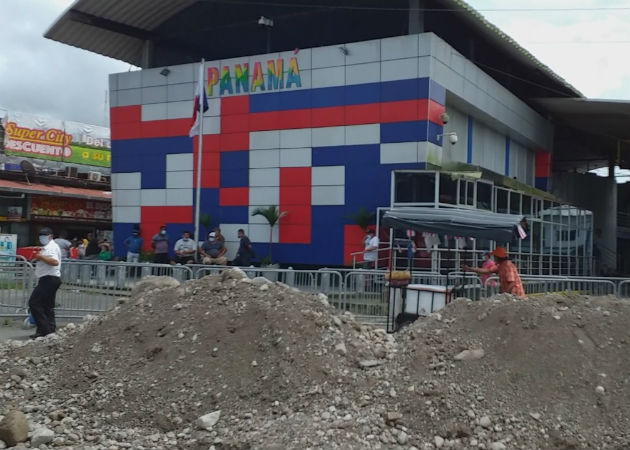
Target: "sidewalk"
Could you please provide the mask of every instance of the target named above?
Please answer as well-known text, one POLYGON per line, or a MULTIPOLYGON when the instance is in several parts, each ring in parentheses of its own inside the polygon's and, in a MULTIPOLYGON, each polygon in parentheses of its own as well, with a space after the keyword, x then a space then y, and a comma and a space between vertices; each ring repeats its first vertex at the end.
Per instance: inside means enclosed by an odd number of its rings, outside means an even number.
POLYGON ((28 336, 35 332, 35 328, 23 329, 21 322, 16 321, 9 325, 0 325, 0 342, 11 339, 22 340, 28 339, 28 336))

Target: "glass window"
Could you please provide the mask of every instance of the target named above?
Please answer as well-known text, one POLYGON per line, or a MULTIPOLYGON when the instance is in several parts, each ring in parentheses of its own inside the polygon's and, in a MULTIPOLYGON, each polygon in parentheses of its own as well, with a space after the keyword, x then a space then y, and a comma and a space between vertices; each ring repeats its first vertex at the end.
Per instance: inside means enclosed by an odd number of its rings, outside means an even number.
POLYGON ((476 196, 477 204, 477 209, 492 210, 492 185, 488 183, 481 182, 477 182, 477 192, 476 196))
POLYGON ((531 215, 532 211, 531 210, 531 197, 523 194, 522 199, 522 214, 527 216, 531 215))
POLYGON ((474 206, 474 189, 475 187, 474 182, 468 181, 466 182, 467 190, 467 195, 466 204, 470 206, 474 206))
POLYGON ((516 192, 511 192, 510 195, 510 214, 520 215, 520 193, 516 192))
POLYGON ((440 173, 439 192, 439 202, 449 204, 456 204, 457 196, 457 188, 458 184, 457 180, 453 179, 449 174, 445 173, 440 173))
POLYGON ((396 203, 434 203, 435 197, 435 172, 396 172, 395 179, 395 193, 394 198, 396 203))
POLYGON ((496 191, 497 211, 499 213, 508 213, 508 192, 504 189, 500 189, 499 187, 496 191))
POLYGON ((458 204, 462 205, 466 204, 466 181, 464 180, 459 180, 459 197, 458 204))

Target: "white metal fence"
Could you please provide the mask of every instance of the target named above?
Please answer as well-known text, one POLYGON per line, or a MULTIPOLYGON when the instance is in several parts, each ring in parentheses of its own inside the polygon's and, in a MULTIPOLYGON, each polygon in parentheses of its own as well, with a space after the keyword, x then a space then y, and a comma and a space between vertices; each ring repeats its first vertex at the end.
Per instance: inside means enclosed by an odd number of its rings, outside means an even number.
MULTIPOLYGON (((62 263, 62 284, 57 295, 57 316, 61 318, 77 318, 92 313, 101 313, 114 307, 120 298, 130 295, 131 289, 141 279, 150 275, 167 275, 182 281, 197 279, 209 274, 217 274, 228 267, 222 266, 190 265, 190 266, 158 264, 70 260, 62 263)), ((259 276, 281 282, 306 292, 326 294, 330 303, 340 310, 352 312, 365 322, 384 323, 388 313, 389 291, 385 270, 340 269, 300 270, 246 267, 244 271, 252 278, 259 276)), ((532 297, 546 293, 577 293, 591 295, 611 295, 621 298, 630 299, 630 279, 610 278, 522 276, 525 292, 532 297)), ((27 304, 30 293, 36 282, 33 265, 25 261, 17 260, 0 262, 0 317, 24 317, 28 315, 27 304)), ((491 286, 490 281, 497 277, 490 277, 484 287, 478 275, 472 273, 454 272, 443 274, 428 272, 412 272, 411 286, 448 287, 450 297, 465 297, 477 300, 497 293, 499 288, 491 286)))

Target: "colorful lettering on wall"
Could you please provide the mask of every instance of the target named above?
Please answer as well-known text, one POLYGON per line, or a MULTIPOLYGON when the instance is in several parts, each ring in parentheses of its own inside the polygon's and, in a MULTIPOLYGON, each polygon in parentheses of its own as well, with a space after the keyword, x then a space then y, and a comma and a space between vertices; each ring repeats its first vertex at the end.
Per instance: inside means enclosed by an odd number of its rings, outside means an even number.
POLYGON ((31 215, 52 218, 65 218, 95 220, 111 220, 111 206, 110 202, 86 200, 87 199, 47 196, 43 196, 33 195, 31 199, 31 215))
POLYGON ((4 145, 5 154, 18 156, 24 158, 31 158, 90 166, 110 167, 110 146, 109 129, 75 122, 69 122, 52 119, 42 119, 27 114, 9 113, 3 121, 5 130, 4 145))
POLYGON ((231 66, 226 65, 221 68, 220 77, 218 67, 207 67, 206 91, 209 96, 214 95, 214 88, 218 85, 219 91, 218 95, 223 95, 262 91, 268 91, 302 87, 298 61, 296 57, 292 57, 288 60, 286 72, 284 71, 285 63, 284 59, 268 60, 266 64, 267 70, 267 82, 265 86, 263 66, 261 61, 254 61, 252 68, 252 74, 250 79, 249 72, 249 63, 236 63, 231 66))

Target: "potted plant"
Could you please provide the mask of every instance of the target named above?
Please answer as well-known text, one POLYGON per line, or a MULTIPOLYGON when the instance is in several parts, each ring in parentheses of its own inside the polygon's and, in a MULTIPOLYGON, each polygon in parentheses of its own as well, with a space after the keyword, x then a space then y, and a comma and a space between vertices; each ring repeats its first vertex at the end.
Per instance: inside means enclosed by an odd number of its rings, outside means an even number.
POLYGON ((346 216, 346 218, 352 220, 356 225, 360 227, 363 232, 365 232, 369 226, 374 224, 375 218, 375 212, 368 212, 365 207, 361 207, 356 213, 346 216))
POLYGON ((281 218, 287 215, 287 211, 280 212, 277 206, 272 205, 264 208, 262 207, 257 208, 252 212, 252 216, 256 216, 259 215, 264 217, 268 223, 270 228, 269 243, 269 248, 268 255, 261 260, 261 267, 268 267, 273 266, 272 251, 273 231, 273 227, 278 223, 281 218))

